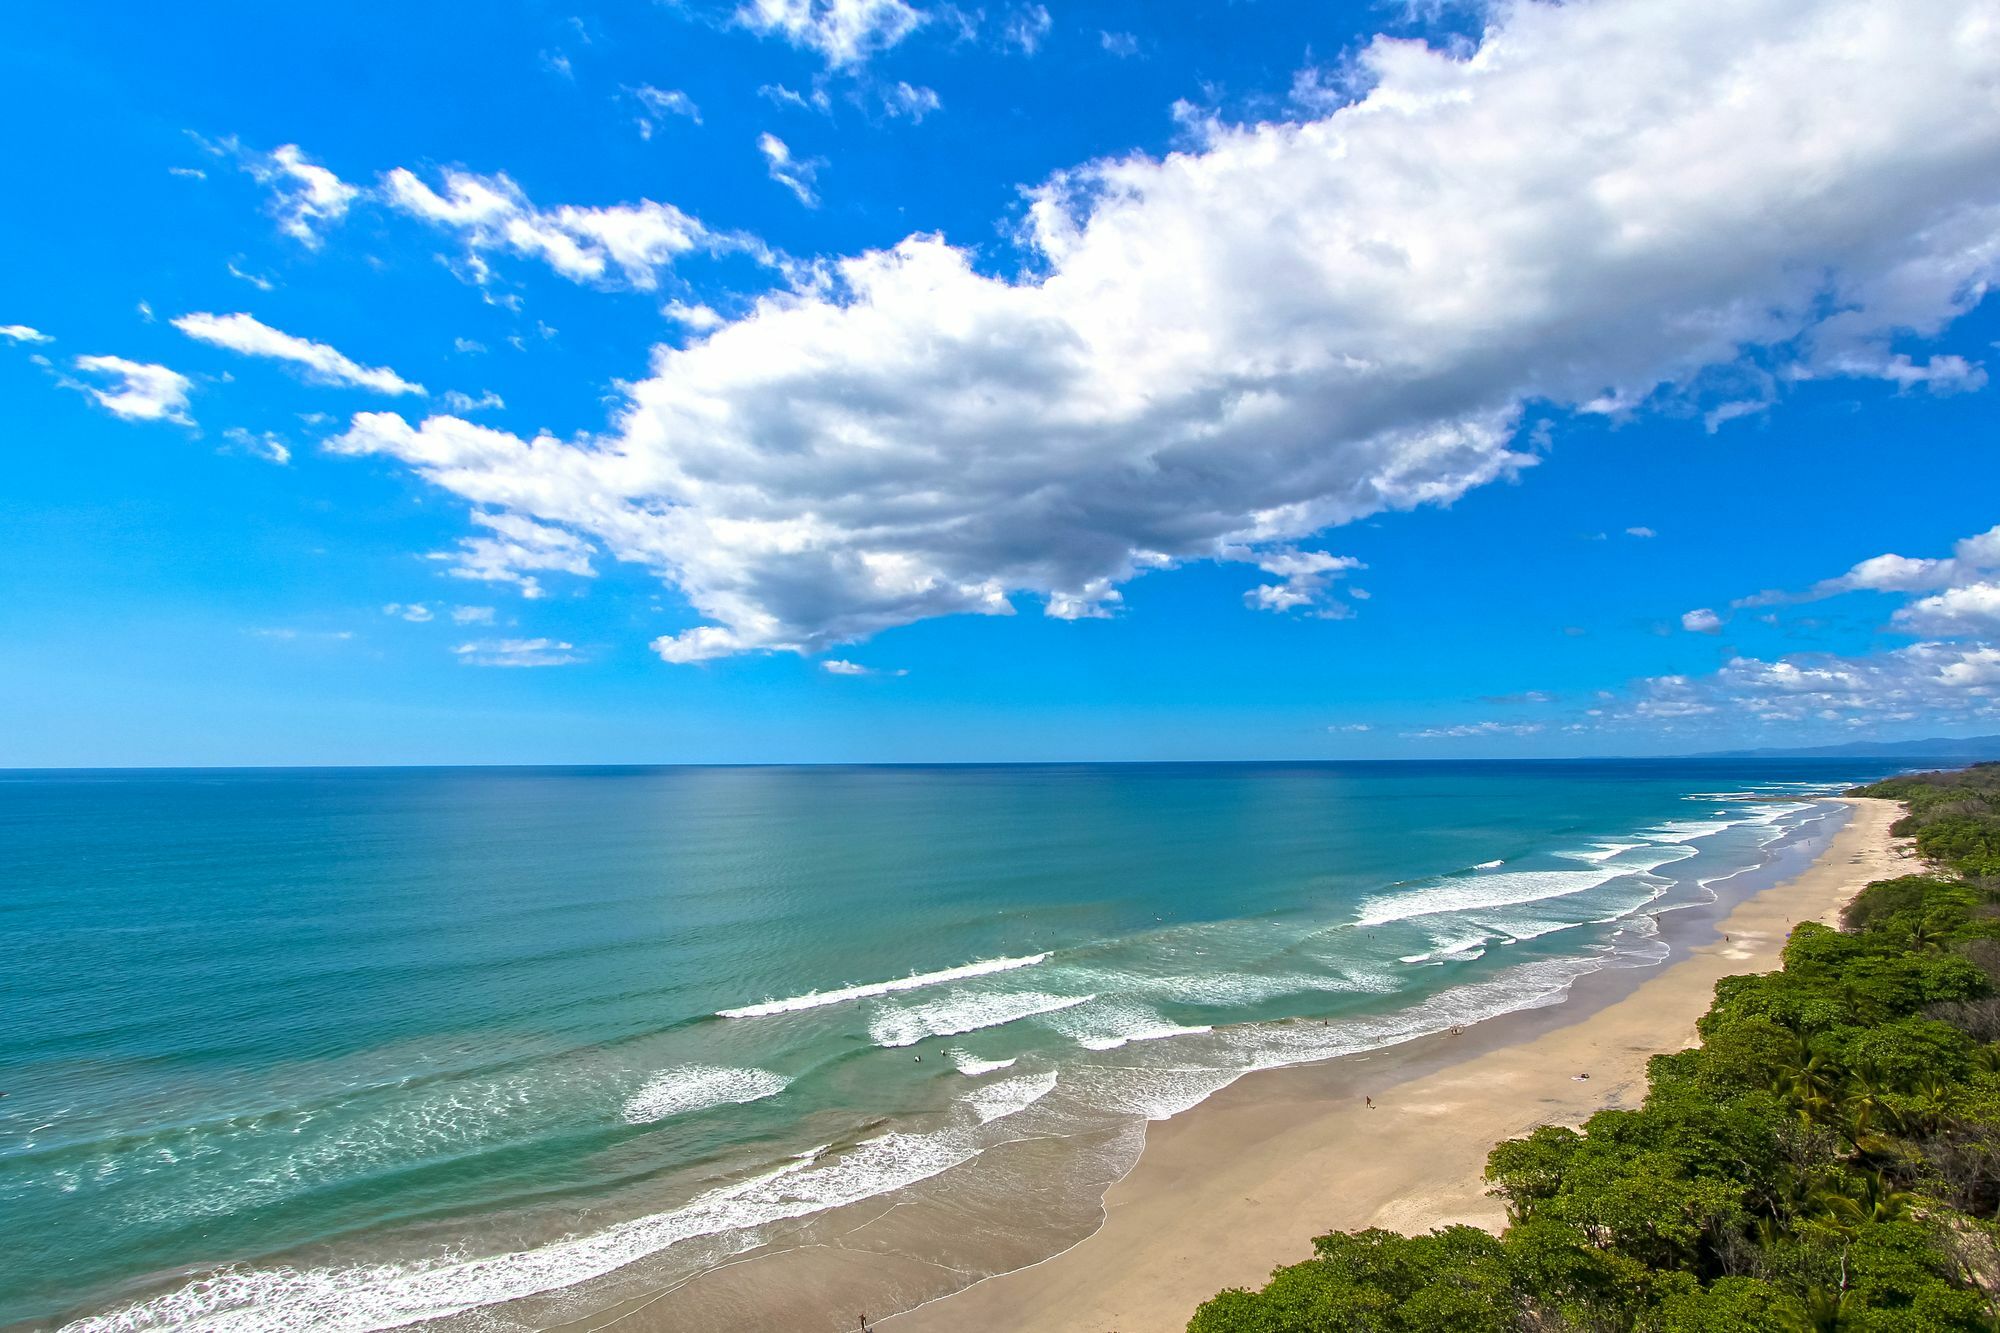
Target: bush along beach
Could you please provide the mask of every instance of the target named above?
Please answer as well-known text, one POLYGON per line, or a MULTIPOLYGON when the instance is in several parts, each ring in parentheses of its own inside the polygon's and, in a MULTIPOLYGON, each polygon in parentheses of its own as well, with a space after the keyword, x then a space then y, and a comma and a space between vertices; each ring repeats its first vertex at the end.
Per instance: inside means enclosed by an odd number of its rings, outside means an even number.
POLYGON ((1645 1330, 1673 1333, 1746 1330, 2000 1330, 2000 763, 1893 779, 1853 792, 1906 803, 1895 834, 1913 839, 1930 872, 1873 882, 1848 904, 1839 931, 1810 921, 1792 933, 1779 972, 1724 978, 1700 1024, 1700 1047, 1652 1059, 1643 1106, 1594 1114, 1579 1131, 1552 1125, 1493 1149, 1485 1172, 1510 1217, 1501 1236, 1463 1225, 1412 1238, 1381 1230, 1318 1237, 1315 1258, 1278 1270, 1260 1291, 1226 1290, 1198 1308, 1189 1333, 1320 1333, 1324 1331, 1645 1330))

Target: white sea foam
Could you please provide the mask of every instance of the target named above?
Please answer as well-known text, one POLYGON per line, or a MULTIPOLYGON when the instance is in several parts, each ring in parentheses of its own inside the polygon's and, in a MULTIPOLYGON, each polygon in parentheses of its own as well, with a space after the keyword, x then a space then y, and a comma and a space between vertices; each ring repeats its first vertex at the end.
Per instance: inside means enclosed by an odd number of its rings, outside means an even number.
POLYGON ((1018 1057, 1001 1060, 986 1060, 976 1057, 965 1051, 954 1048, 946 1052, 959 1072, 968 1077, 975 1078, 1011 1067, 1018 1062, 1018 1057))
POLYGON ((1597 887, 1630 870, 1622 868, 1577 870, 1515 871, 1447 879, 1423 888, 1373 896, 1362 903, 1356 925, 1374 926, 1442 913, 1502 907, 1572 895, 1597 887))
POLYGON ((966 1103, 982 1125, 1023 1111, 1053 1090, 1059 1079, 1055 1071, 1020 1075, 981 1086, 966 1098, 966 1103))
POLYGON ((659 1072, 623 1103, 623 1117, 633 1124, 648 1123, 685 1113, 723 1105, 748 1103, 775 1095, 789 1085, 788 1078, 764 1069, 697 1065, 685 1065, 659 1072))
POLYGON ((1106 1002, 1066 1014, 1048 1024, 1068 1036, 1084 1049, 1099 1052, 1114 1050, 1132 1043, 1213 1031, 1209 1026, 1183 1026, 1171 1023, 1158 1013, 1139 1004, 1106 1002))
POLYGON ((984 960, 957 967, 882 982, 857 985, 821 992, 809 992, 803 995, 718 1011, 718 1016, 733 1019, 760 1017, 799 1011, 947 983, 1037 965, 1051 956, 1045 952, 1021 957, 984 960))
POLYGON ((1638 836, 1655 843, 1680 844, 1712 836, 1750 821, 1746 817, 1702 820, 1683 820, 1667 821, 1640 832, 1638 836))
POLYGON ((1649 845, 1643 842, 1619 842, 1607 841, 1593 843, 1586 849, 1560 851, 1554 854, 1565 858, 1597 863, 1605 862, 1623 853, 1649 845))
MULTIPOLYGON (((365 1264, 319 1268, 223 1269, 149 1301, 65 1325, 62 1333, 135 1333, 139 1330, 199 1330, 203 1333, 373 1333, 547 1292, 602 1276, 687 1240, 729 1233, 808 1215, 906 1187, 972 1159, 982 1148, 967 1132, 887 1134, 834 1157, 802 1156, 760 1176, 701 1195, 681 1208, 640 1218, 526 1251, 468 1258, 454 1254, 408 1264, 365 1264)), ((746 1234, 741 1249, 757 1243, 746 1234)))
POLYGON ((932 1001, 908 1006, 885 1007, 871 1020, 870 1035, 877 1045, 893 1048, 909 1046, 932 1036, 950 1036, 1002 1025, 1037 1015, 1055 1012, 1089 1002, 1095 995, 1066 996, 1036 991, 1019 992, 967 992, 948 995, 932 1001))
POLYGON ((1504 859, 1497 859, 1475 864, 1474 868, 1481 870, 1497 869, 1505 864, 1504 859))
POLYGON ((1403 956, 1398 960, 1404 964, 1419 965, 1438 964, 1456 960, 1469 961, 1482 956, 1491 937, 1488 931, 1483 929, 1470 933, 1441 933, 1432 935, 1433 949, 1403 956))

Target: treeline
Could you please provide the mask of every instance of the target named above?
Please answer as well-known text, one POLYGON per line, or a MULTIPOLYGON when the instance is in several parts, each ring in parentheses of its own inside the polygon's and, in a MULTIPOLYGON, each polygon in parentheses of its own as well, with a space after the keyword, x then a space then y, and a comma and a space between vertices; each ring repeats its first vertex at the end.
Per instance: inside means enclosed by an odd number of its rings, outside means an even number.
POLYGON ((1315 1258, 1277 1271, 1261 1291, 1227 1290, 1198 1309, 1189 1333, 1427 1333, 1782 1330, 2000 1330, 2000 880, 2000 764, 1895 780, 1857 791, 1909 803, 1898 833, 1916 838, 1938 872, 1873 882, 1848 906, 1841 931, 1807 922, 1792 934, 1779 972, 1723 979, 1701 1027, 1701 1047, 1652 1059, 1643 1107, 1597 1113, 1580 1132, 1551 1126, 1493 1149, 1485 1174, 1510 1216, 1501 1237, 1461 1225, 1414 1238, 1378 1230, 1318 1237, 1315 1258))

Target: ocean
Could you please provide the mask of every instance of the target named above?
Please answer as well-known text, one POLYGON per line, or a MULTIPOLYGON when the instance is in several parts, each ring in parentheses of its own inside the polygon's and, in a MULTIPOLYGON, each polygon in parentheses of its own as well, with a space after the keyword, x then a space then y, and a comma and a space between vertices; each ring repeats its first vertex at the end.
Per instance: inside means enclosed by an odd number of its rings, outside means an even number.
POLYGON ((1661 913, 1712 900, 1719 884, 1823 844, 1845 816, 1825 795, 1906 765, 1792 760, 885 767, 9 772, 0 784, 0 1326, 46 1329, 334 1330, 543 1328, 677 1290, 762 1253, 805 1245, 860 1216, 880 1220, 881 1301, 908 1304, 972 1276, 1044 1258, 1045 1237, 1089 1224, 1105 1187, 1135 1161, 1147 1123, 1180 1113, 1249 1071, 1360 1051, 1559 998, 1580 974, 1659 962, 1661 913), (953 1257, 903 1272, 900 1234, 953 1257))

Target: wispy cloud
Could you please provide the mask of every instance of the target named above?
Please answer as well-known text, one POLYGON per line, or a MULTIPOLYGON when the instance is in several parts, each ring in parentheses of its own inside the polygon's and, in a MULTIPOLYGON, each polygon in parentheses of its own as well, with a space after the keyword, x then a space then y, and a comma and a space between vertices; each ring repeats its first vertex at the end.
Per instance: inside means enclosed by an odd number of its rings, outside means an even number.
POLYGON ((767 173, 771 179, 789 189, 801 204, 809 208, 817 208, 819 201, 812 183, 822 162, 818 159, 797 159, 785 142, 769 132, 759 135, 757 146, 766 161, 767 173))
POLYGON ((242 312, 223 316, 200 312, 173 319, 172 325, 191 338, 246 355, 275 359, 302 367, 308 379, 321 384, 355 386, 390 395, 425 395, 424 386, 406 380, 388 368, 362 366, 327 344, 313 342, 279 331, 242 312))
POLYGON ((574 653, 574 644, 547 638, 497 639, 472 641, 460 644, 453 651, 463 663, 477 666, 519 668, 548 667, 571 664, 583 660, 574 653))

